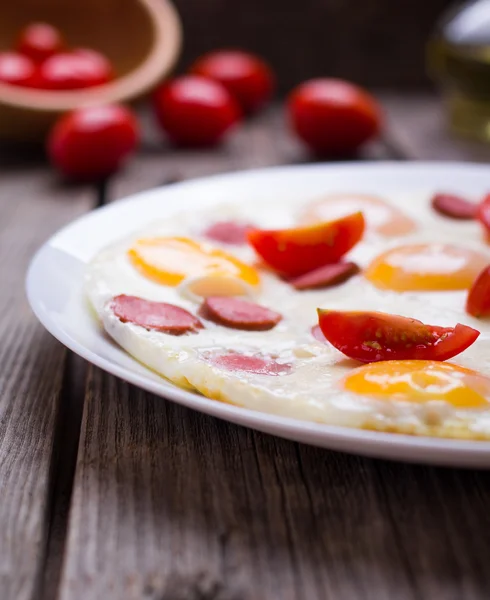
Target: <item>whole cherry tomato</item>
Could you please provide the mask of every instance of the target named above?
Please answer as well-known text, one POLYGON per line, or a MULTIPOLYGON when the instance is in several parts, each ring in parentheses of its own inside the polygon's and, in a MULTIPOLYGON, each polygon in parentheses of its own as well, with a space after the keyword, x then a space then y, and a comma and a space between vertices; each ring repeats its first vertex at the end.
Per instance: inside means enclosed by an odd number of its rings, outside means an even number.
POLYGON ((16 47, 19 52, 29 57, 36 62, 41 62, 62 50, 64 46, 64 42, 61 34, 58 29, 46 23, 38 22, 40 23, 33 23, 27 26, 22 30, 18 39, 16 47))
POLYGON ((333 79, 313 79, 298 86, 291 94, 288 101, 289 114, 293 128, 302 140, 315 152, 322 155, 340 155, 352 153, 362 144, 379 133, 381 121, 380 109, 374 98, 361 88, 345 81, 333 79))
POLYGON ((153 97, 153 104, 157 118, 161 126, 175 144, 186 146, 206 146, 216 144, 229 129, 240 120, 240 108, 234 99, 220 83, 195 75, 187 75, 175 79, 159 87, 153 97))
POLYGON ((103 55, 95 50, 83 49, 77 49, 72 52, 60 53, 48 58, 40 67, 40 87, 52 90, 67 90, 87 88, 107 83, 113 78, 113 70, 110 61, 103 55))
POLYGON ((327 264, 336 262, 360 240, 364 232, 365 224, 362 212, 357 212, 334 221, 321 223, 303 227, 279 230, 267 230, 253 229, 247 233, 248 241, 268 266, 282 274, 291 277, 299 276, 312 271, 327 264))
POLYGON ((138 125, 135 117, 129 109, 119 105, 106 105, 83 108, 62 116, 53 128, 49 136, 47 150, 52 163, 64 174, 71 178, 87 180, 98 180, 107 176, 116 171, 124 160, 134 149, 138 140, 138 125))
POLYGON ((364 362, 372 362, 384 360, 446 360, 457 355, 474 343, 480 334, 477 330, 459 323, 454 327, 444 327, 427 325, 415 319, 380 312, 340 311, 318 309, 319 325, 324 336, 333 346, 348 357, 364 362))
POLYGON ((0 52, 0 82, 18 86, 31 87, 38 87, 38 75, 35 63, 28 57, 15 52, 0 52))
POLYGON ((250 53, 237 50, 221 50, 206 54, 197 60, 191 67, 191 72, 220 82, 236 99, 245 113, 252 113, 265 104, 271 97, 274 87, 274 76, 269 66, 260 58, 250 53))

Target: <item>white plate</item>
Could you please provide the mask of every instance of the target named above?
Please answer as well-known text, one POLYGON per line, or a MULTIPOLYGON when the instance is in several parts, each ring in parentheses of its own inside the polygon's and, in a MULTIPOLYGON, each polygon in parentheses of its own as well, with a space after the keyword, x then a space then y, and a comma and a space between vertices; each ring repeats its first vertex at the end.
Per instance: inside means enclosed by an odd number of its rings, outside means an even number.
POLYGON ((302 196, 306 198, 327 191, 356 191, 381 194, 411 190, 426 190, 428 194, 439 189, 465 193, 477 197, 490 190, 490 170, 487 166, 452 163, 353 163, 347 164, 298 166, 240 172, 191 181, 144 192, 95 211, 75 221, 53 236, 34 256, 27 275, 27 293, 32 309, 46 328, 67 347, 94 364, 111 373, 146 390, 207 414, 278 436, 331 449, 390 459, 459 466, 490 467, 490 443, 439 439, 373 432, 318 424, 269 415, 218 402, 179 388, 143 367, 107 338, 92 319, 82 293, 82 282, 85 265, 104 246, 147 224, 152 219, 165 217, 174 212, 226 202, 246 202, 251 198, 302 196))

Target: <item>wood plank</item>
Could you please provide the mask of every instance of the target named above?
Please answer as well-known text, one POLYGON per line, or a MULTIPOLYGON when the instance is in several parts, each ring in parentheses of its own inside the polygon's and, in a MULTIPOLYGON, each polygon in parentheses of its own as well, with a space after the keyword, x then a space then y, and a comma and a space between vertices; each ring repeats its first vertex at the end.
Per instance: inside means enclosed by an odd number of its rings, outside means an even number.
POLYGON ((79 460, 60 598, 66 600, 88 598, 181 600, 188 598, 247 599, 280 597, 284 599, 415 600, 420 598, 485 600, 490 582, 486 561, 490 547, 488 504, 490 500, 490 475, 377 462, 290 443, 206 417, 140 391, 93 368, 90 377, 79 460))
MULTIPOLYGON (((116 199, 177 180, 199 177, 230 171, 265 167, 288 164, 300 164, 315 161, 290 130, 284 112, 283 106, 276 104, 254 117, 246 121, 229 135, 224 143, 214 148, 199 150, 172 148, 156 126, 150 112, 146 110, 141 110, 140 117, 143 133, 143 142, 141 150, 128 164, 126 170, 113 179, 109 187, 108 201, 116 199)), ((357 157, 361 160, 378 160, 392 158, 394 149, 388 149, 382 140, 367 145, 357 157)))
MULTIPOLYGON (((90 597, 108 600, 182 600, 186 599, 247 600, 278 598, 285 600, 392 600, 460 600, 485 600, 488 595, 490 575, 484 561, 490 552, 489 518, 490 474, 425 468, 357 458, 284 441, 207 417, 148 394, 90 367, 80 446, 59 600, 81 600, 90 597)), ((286 133, 277 111, 243 129, 228 147, 203 154, 176 152, 143 156, 133 164, 139 179, 128 171, 114 183, 114 197, 150 187, 170 177, 184 178, 207 172, 306 160, 303 152, 286 133)))
POLYGON ((385 93, 380 96, 386 113, 389 134, 410 158, 421 160, 462 160, 486 163, 490 161, 490 145, 480 142, 455 136, 449 129, 443 104, 439 96, 432 94, 408 94, 400 95, 385 93))
POLYGON ((73 600, 86 597, 123 599, 152 598, 163 600, 191 598, 295 598, 392 598, 394 593, 402 600, 415 598, 390 520, 384 518, 385 506, 371 462, 306 448, 209 418, 137 390, 93 368, 89 383, 78 473, 76 477, 61 598, 73 600))
POLYGON ((18 156, 10 152, 0 155, 0 270, 2 282, 0 297, 0 335, 2 340, 0 354, 0 598, 7 600, 31 600, 38 592, 44 563, 50 506, 50 483, 56 474, 53 460, 55 431, 58 418, 66 351, 38 323, 28 307, 24 294, 24 279, 28 262, 39 245, 60 226, 89 208, 90 194, 86 189, 67 188, 59 184, 49 170, 35 157, 18 156))

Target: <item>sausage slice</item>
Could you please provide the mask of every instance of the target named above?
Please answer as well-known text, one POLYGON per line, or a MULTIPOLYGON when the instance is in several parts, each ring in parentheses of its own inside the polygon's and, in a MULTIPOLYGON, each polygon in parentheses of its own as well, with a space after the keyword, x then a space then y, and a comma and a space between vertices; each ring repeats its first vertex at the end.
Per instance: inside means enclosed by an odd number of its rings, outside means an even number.
POLYGON ((354 262, 340 262, 326 265, 295 278, 289 281, 294 288, 298 290, 314 289, 330 287, 344 282, 359 272, 359 268, 354 262))
POLYGON ((254 226, 248 223, 232 221, 221 221, 213 224, 206 229, 202 234, 209 239, 223 243, 233 245, 241 245, 245 244, 247 240, 246 235, 254 226))
POLYGON ((173 335, 181 335, 187 333, 194 333, 203 328, 201 321, 189 312, 182 308, 168 303, 152 301, 137 297, 122 294, 113 298, 110 305, 115 315, 124 323, 128 322, 141 326, 148 330, 152 330, 173 335))
POLYGON ((312 327, 311 332, 314 338, 319 341, 322 342, 326 343, 327 341, 319 325, 317 324, 312 327))
POLYGON ((290 373, 292 369, 291 365, 287 363, 280 363, 271 357, 249 356, 233 352, 229 352, 231 353, 215 355, 208 358, 209 362, 217 367, 224 368, 230 371, 239 371, 263 375, 275 376, 284 375, 290 373))
POLYGON ((237 329, 255 331, 263 331, 272 329, 282 318, 280 314, 267 308, 246 300, 232 296, 228 297, 222 296, 211 296, 206 299, 201 306, 199 311, 199 315, 204 318, 226 327, 237 329))
POLYGON ((435 211, 443 215, 454 219, 465 220, 471 220, 476 218, 478 205, 463 198, 452 194, 442 193, 438 193, 433 196, 431 203, 435 211))

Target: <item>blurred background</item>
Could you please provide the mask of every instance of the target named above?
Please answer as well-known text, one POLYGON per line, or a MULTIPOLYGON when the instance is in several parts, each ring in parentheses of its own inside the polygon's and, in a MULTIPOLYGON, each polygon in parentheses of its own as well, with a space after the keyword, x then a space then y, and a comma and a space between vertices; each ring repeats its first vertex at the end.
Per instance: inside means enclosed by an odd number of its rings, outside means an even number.
POLYGON ((272 64, 278 75, 279 92, 285 93, 302 80, 322 75, 350 79, 362 85, 389 88, 415 88, 428 85, 425 54, 428 39, 444 10, 455 3, 448 0, 302 0, 298 2, 287 0, 176 0, 175 4, 182 18, 185 40, 180 66, 184 67, 204 52, 220 47, 235 46, 244 47, 263 56, 272 64))
MULTIPOLYGON (((310 119, 318 90, 301 99, 300 106, 285 108, 297 138, 316 154, 351 155, 366 142, 380 136, 391 137, 380 118, 383 93, 394 93, 407 99, 403 113, 417 112, 417 101, 409 103, 410 94, 435 91, 441 100, 438 109, 456 134, 486 141, 490 138, 490 0, 456 3, 445 0, 303 0, 299 3, 288 0, 174 0, 19 0, 4 5, 0 22, 0 142, 48 144, 51 161, 67 176, 77 174, 64 167, 53 153, 54 144, 46 141, 59 119, 75 110, 96 105, 122 104, 131 108, 135 100, 153 97, 153 103, 143 104, 143 112, 154 117, 163 142, 178 146, 213 147, 227 139, 230 131, 246 121, 233 113, 231 106, 208 107, 209 93, 186 82, 171 92, 161 91, 161 82, 193 72, 197 61, 208 53, 233 48, 244 49, 268 68, 269 81, 255 84, 262 89, 245 90, 259 96, 257 107, 250 111, 239 102, 246 118, 271 104, 276 106, 300 84, 312 78, 338 78, 360 87, 353 92, 371 95, 369 112, 364 97, 352 98, 352 89, 323 90, 323 94, 341 95, 350 113, 334 132, 340 122, 331 101, 321 118, 316 114, 314 130, 323 131, 325 137, 346 139, 355 128, 358 139, 349 144, 312 142, 310 132, 305 133, 301 118, 310 119), (60 37, 45 56, 35 44, 53 43, 53 35, 60 37), (35 28, 42 22, 54 27, 55 33, 35 28), (201 131, 211 122, 216 129, 211 134, 201 131), (192 138, 187 128, 204 135, 192 138)), ((216 81, 234 96, 233 85, 255 87, 235 60, 227 64, 225 78, 240 80, 229 84, 215 74, 216 65, 205 67, 205 76, 216 81)), ((139 120, 134 122, 132 140, 117 161, 137 147, 139 120)), ((94 167, 91 174, 100 179, 101 173, 94 167)))

